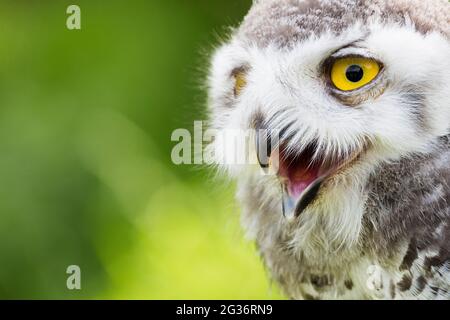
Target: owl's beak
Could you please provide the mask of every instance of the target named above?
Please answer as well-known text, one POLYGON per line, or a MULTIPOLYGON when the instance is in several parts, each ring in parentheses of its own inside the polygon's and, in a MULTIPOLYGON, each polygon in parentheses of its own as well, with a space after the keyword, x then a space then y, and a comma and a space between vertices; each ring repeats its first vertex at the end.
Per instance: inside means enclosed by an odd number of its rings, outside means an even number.
POLYGON ((315 159, 316 150, 315 145, 310 145, 305 148, 298 154, 293 154, 285 149, 281 148, 279 156, 279 164, 277 174, 281 187, 283 215, 287 218, 295 218, 302 214, 316 199, 324 182, 330 175, 334 166, 330 163, 321 159, 315 159))
POLYGON ((292 219, 300 216, 303 211, 314 201, 318 194, 325 177, 321 177, 309 185, 301 195, 296 200, 296 197, 291 195, 289 191, 286 183, 281 182, 282 204, 282 211, 284 216, 288 219, 292 219))
POLYGON ((333 161, 316 155, 317 152, 315 144, 308 145, 299 153, 292 153, 282 146, 274 148, 271 146, 267 136, 257 135, 256 142, 257 154, 260 165, 265 171, 269 170, 277 175, 281 189, 282 211, 285 217, 291 219, 295 218, 301 215, 317 198, 324 182, 357 157, 358 153, 353 154, 350 158, 333 161))
POLYGON ((256 141, 257 159, 262 169, 267 173, 270 171, 277 175, 280 181, 282 204, 282 209, 283 215, 287 218, 291 218, 298 217, 309 205, 316 197, 326 176, 325 174, 319 174, 317 167, 307 168, 303 170, 303 177, 297 174, 293 168, 292 164, 300 162, 289 158, 284 156, 283 151, 281 155, 284 159, 280 159, 280 152, 281 148, 278 146, 274 147, 271 143, 271 136, 265 131, 261 131, 256 136, 256 141), (290 171, 293 171, 296 176, 293 178, 290 171))

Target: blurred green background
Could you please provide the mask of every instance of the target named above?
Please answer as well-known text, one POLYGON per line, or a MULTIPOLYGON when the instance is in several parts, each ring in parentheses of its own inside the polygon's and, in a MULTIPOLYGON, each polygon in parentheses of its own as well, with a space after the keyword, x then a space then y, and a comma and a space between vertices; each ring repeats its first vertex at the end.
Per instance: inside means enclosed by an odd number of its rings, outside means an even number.
POLYGON ((233 186, 213 179, 213 173, 203 168, 177 167, 170 162, 170 151, 174 144, 169 138, 175 128, 192 128, 193 121, 205 118, 205 94, 200 88, 202 73, 207 64, 207 54, 228 25, 236 25, 249 8, 251 0, 79 1, 0 1, 0 7, 0 298, 55 299, 85 298, 92 299, 193 299, 204 298, 239 299, 280 298, 278 290, 270 284, 252 243, 245 240, 239 225, 239 211, 233 200, 233 186), (82 30, 69 32, 66 27, 66 8, 70 3, 81 6, 82 30), (66 288, 66 267, 73 264, 81 266, 81 291, 71 291, 66 288))

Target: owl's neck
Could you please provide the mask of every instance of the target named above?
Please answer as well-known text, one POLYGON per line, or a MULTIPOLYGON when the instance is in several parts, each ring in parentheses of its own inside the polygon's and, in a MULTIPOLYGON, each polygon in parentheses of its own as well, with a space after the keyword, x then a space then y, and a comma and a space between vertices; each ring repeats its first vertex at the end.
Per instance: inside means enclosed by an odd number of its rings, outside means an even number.
POLYGON ((364 241, 368 241, 381 256, 385 248, 414 238, 426 245, 432 242, 431 235, 436 228, 450 220, 447 201, 450 197, 450 135, 439 138, 436 149, 430 154, 426 156, 413 156, 395 163, 383 166, 371 177, 368 187, 369 195, 366 207, 367 211, 364 217, 364 223, 369 235, 364 241))

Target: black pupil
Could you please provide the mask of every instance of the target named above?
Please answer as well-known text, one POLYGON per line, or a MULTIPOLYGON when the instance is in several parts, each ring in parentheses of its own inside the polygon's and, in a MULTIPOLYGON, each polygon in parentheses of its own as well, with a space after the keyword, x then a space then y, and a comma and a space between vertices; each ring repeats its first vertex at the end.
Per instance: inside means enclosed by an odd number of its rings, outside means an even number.
POLYGON ((361 81, 364 75, 364 71, 363 70, 360 66, 356 65, 352 65, 348 67, 346 71, 346 76, 349 81, 353 82, 357 82, 361 81))

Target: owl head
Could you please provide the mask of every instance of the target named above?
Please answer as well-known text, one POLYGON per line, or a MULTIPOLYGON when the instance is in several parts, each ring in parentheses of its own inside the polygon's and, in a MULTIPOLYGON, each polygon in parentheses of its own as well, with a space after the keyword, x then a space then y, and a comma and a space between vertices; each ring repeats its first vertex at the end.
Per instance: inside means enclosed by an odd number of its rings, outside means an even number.
POLYGON ((420 0, 257 0, 240 26, 233 31, 228 41, 216 50, 212 60, 209 78, 209 103, 212 127, 219 131, 247 132, 251 129, 279 133, 275 144, 257 133, 247 149, 232 145, 245 140, 227 139, 216 139, 212 144, 220 166, 239 181, 254 180, 259 189, 259 195, 250 201, 257 203, 253 208, 263 208, 278 216, 306 217, 332 211, 329 228, 356 235, 362 218, 353 216, 351 207, 364 207, 364 191, 370 175, 384 164, 417 155, 424 155, 432 151, 438 138, 449 134, 450 124, 450 4, 445 0, 424 1, 420 0), (223 154, 247 150, 258 158, 262 144, 267 152, 268 161, 263 167, 276 165, 270 174, 263 174, 257 163, 222 164, 223 154))

